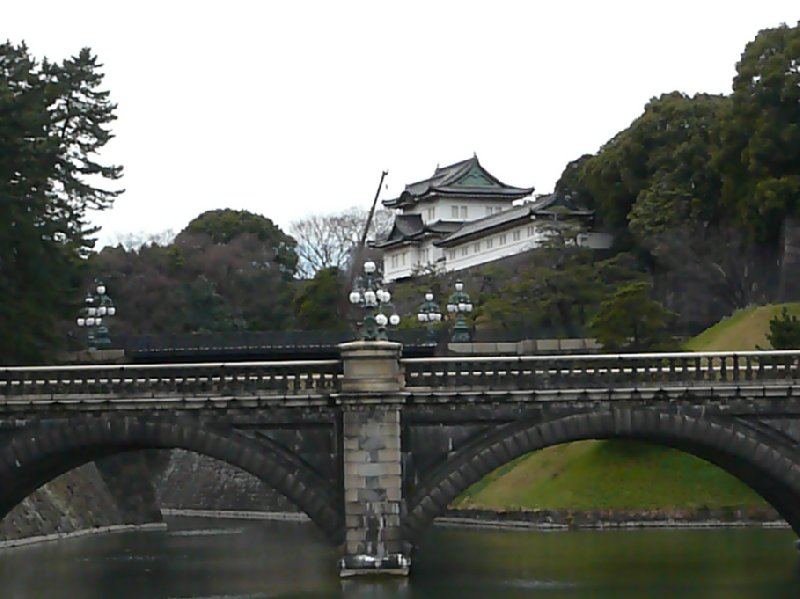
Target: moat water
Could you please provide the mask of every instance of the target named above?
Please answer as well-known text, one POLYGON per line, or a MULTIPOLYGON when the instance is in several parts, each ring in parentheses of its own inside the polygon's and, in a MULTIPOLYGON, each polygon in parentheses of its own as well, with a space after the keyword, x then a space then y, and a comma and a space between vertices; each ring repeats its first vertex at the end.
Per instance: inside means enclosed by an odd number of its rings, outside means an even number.
POLYGON ((85 537, 0 551, 0 593, 3 599, 190 599, 365 598, 376 599, 452 597, 473 598, 619 599, 624 598, 780 599, 800 597, 800 561, 793 532, 783 529, 649 530, 570 532, 501 531, 436 527, 416 554, 412 576, 409 580, 340 582, 336 569, 336 554, 311 524, 176 518, 167 532, 139 532, 85 537))

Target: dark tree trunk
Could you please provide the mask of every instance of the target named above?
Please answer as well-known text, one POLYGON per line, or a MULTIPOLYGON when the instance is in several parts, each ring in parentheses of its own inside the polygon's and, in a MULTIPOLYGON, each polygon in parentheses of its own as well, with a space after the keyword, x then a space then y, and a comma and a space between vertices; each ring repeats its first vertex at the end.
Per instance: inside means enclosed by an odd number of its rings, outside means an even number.
POLYGON ((779 302, 795 301, 800 299, 800 217, 787 217, 784 221, 782 235, 782 251, 780 267, 780 280, 778 294, 779 302))

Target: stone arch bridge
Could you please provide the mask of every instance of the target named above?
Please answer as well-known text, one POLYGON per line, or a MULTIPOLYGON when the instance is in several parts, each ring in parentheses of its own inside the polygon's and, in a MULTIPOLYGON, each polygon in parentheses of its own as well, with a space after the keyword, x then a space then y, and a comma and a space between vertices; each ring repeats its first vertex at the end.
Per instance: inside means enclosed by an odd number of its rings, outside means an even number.
POLYGON ((341 360, 129 366, 86 366, 10 367, 0 369, 0 517, 39 486, 84 463, 125 452, 151 448, 182 448, 222 460, 260 478, 303 510, 342 551, 341 573, 407 573, 413 552, 432 522, 452 500, 492 470, 530 451, 575 440, 618 438, 636 439, 677 448, 720 466, 755 490, 800 534, 800 351, 451 358, 400 358, 401 347, 391 342, 355 342, 341 345, 341 360))

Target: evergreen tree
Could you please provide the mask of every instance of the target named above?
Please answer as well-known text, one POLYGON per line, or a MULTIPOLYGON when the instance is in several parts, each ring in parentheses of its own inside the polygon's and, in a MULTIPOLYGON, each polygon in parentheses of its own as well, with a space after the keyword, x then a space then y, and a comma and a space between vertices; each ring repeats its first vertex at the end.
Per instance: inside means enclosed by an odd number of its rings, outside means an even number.
POLYGON ((769 323, 769 331, 767 338, 773 349, 779 350, 800 349, 800 319, 795 315, 789 313, 786 307, 783 307, 780 315, 772 318, 769 323))
POLYGON ((213 210, 202 214, 193 220, 167 245, 151 244, 128 250, 122 247, 106 248, 89 261, 93 275, 102 279, 114 290, 119 312, 113 325, 117 333, 131 334, 193 333, 235 331, 286 330, 294 327, 292 304, 295 281, 293 276, 298 257, 294 252, 295 241, 267 218, 247 211, 213 210))
POLYGON ((58 323, 72 319, 81 298, 81 257, 86 256, 93 243, 86 227, 86 210, 109 207, 119 191, 104 190, 95 185, 101 179, 116 180, 121 174, 120 167, 104 167, 93 158, 112 136, 106 126, 114 120, 114 105, 109 102, 107 92, 99 91, 103 79, 96 60, 86 48, 78 56, 59 63, 37 62, 30 56, 26 45, 0 44, 0 221, 3 225, 0 231, 0 363, 37 361, 51 356, 60 338, 58 323))
POLYGON ((344 293, 342 288, 343 282, 340 278, 340 270, 334 266, 317 271, 313 279, 298 282, 298 286, 292 302, 298 327, 305 330, 330 330, 347 328, 348 324, 347 319, 340 316, 337 309, 340 303, 340 299, 344 293))
POLYGON ((737 66, 737 73, 733 85, 732 106, 724 121, 722 129, 722 146, 717 164, 723 176, 723 197, 726 203, 759 241, 776 244, 780 236, 780 227, 786 215, 800 213, 800 24, 794 27, 782 26, 761 31, 753 41, 747 45, 737 66))
POLYGON ((674 349, 674 342, 668 332, 669 322, 675 315, 650 297, 652 286, 646 280, 622 285, 607 299, 600 304, 597 312, 589 323, 589 328, 593 336, 608 350, 655 350, 674 349))

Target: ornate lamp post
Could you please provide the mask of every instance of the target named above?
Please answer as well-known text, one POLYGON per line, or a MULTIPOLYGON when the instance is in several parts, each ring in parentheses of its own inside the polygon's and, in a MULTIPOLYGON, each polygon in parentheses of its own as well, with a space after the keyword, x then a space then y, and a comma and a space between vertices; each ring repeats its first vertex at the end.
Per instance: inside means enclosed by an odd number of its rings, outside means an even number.
POLYGON ((106 293, 106 286, 99 280, 95 278, 94 289, 87 294, 84 306, 81 310, 81 314, 76 320, 76 324, 80 327, 85 327, 87 331, 87 338, 89 349, 93 350, 110 345, 109 331, 105 323, 107 318, 116 315, 116 308, 112 300, 106 293))
POLYGON ((467 343, 471 341, 471 333, 466 321, 465 315, 471 312, 473 308, 469 294, 463 291, 463 284, 460 280, 455 283, 455 292, 448 298, 447 310, 450 315, 455 318, 455 323, 451 340, 455 343, 467 343))
POLYGON ((387 325, 396 326, 400 321, 400 317, 395 313, 391 302, 391 294, 383 288, 382 278, 376 274, 376 264, 372 261, 366 261, 364 265, 364 275, 357 280, 353 290, 349 295, 349 299, 352 304, 361 307, 364 311, 364 317, 358 324, 358 331, 361 339, 367 341, 388 341, 386 330, 387 325), (384 309, 392 307, 392 312, 390 316, 384 315, 384 309))
POLYGON ((431 340, 435 339, 435 323, 441 321, 442 317, 441 311, 438 305, 434 301, 434 294, 429 290, 424 296, 425 301, 419 306, 417 316, 420 323, 427 323, 428 336, 431 340))

